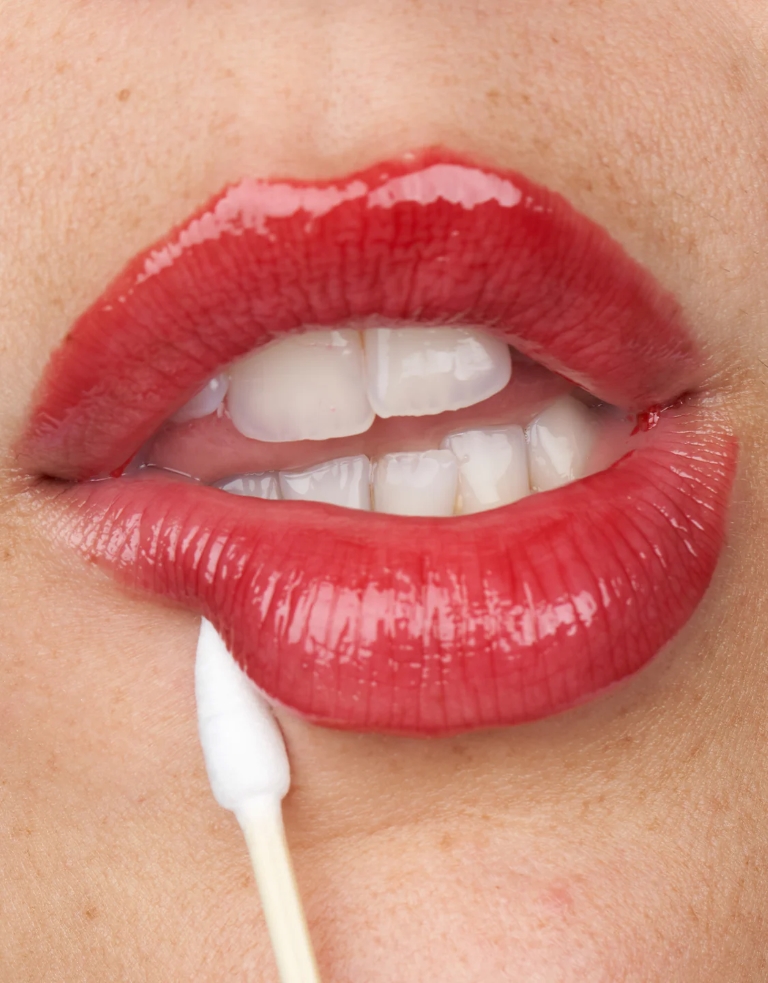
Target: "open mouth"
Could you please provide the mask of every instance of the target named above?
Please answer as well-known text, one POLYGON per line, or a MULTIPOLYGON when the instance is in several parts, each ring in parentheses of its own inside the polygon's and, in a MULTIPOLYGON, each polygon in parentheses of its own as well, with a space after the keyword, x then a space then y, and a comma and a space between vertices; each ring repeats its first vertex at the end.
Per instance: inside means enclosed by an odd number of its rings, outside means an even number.
POLYGON ((130 584, 193 608, 211 620, 251 677, 271 698, 320 723, 363 730, 433 735, 537 719, 575 705, 641 668, 678 632, 702 598, 718 560, 736 457, 736 443, 700 398, 704 366, 675 301, 606 234, 556 195, 523 179, 431 150, 325 184, 248 180, 230 188, 135 261, 80 319, 51 361, 19 453, 29 471, 69 485, 58 497, 68 541, 130 584))
POLYGON ((476 329, 410 327, 313 330, 265 345, 216 375, 149 440, 125 469, 125 473, 156 477, 167 474, 210 485, 231 493, 271 500, 306 500, 390 514, 444 517, 469 514, 510 504, 534 492, 556 488, 607 466, 620 456, 633 429, 632 417, 604 404, 592 404, 587 395, 552 373, 516 355, 500 339, 476 329))

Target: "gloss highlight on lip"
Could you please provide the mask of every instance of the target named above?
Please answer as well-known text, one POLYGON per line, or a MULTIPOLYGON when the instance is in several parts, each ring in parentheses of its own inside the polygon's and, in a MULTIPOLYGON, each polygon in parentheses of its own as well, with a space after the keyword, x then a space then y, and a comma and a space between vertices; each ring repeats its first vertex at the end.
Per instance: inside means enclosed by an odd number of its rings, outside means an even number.
POLYGON ((323 724, 426 735, 535 719, 576 704, 640 668, 683 626, 706 590, 718 558, 736 455, 735 442, 704 410, 677 399, 698 385, 701 362, 676 302, 604 232, 554 194, 521 177, 430 150, 331 182, 247 181, 226 190, 163 241, 136 258, 74 327, 50 364, 18 455, 32 472, 70 481, 111 473, 215 371, 260 344, 306 325, 333 325, 370 315, 412 324, 468 323, 494 331, 515 347, 594 393, 637 413, 667 405, 615 466, 572 485, 482 514, 453 519, 423 519, 354 513, 315 503, 242 500, 211 488, 131 477, 74 484, 58 497, 61 531, 78 549, 108 566, 125 582, 188 605, 213 620, 251 676, 270 696, 323 724))

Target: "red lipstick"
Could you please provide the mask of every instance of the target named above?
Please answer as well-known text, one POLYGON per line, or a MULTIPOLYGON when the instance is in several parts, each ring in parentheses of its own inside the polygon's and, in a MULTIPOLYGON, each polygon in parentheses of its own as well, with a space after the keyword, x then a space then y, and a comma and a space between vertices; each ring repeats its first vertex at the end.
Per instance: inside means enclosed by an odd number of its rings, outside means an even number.
POLYGON ((190 606, 211 619, 257 684, 272 697, 321 723, 366 730, 432 734, 533 720, 573 705, 639 669, 680 629, 702 598, 718 560, 736 455, 735 441, 691 401, 679 399, 701 383, 702 364, 677 303, 604 232, 558 196, 516 174, 480 167, 444 153, 429 152, 325 183, 247 180, 227 189, 164 240, 136 258, 74 326, 48 367, 19 455, 30 472, 77 483, 56 499, 66 507, 61 527, 76 547, 103 562, 125 582, 190 606), (372 315, 413 324, 468 323, 496 332, 519 350, 604 399, 637 413, 671 405, 620 462, 592 477, 487 513, 451 519, 421 519, 352 512, 314 503, 242 500, 212 489, 164 480, 82 480, 114 471, 216 370, 267 341, 308 325, 330 325, 372 315))

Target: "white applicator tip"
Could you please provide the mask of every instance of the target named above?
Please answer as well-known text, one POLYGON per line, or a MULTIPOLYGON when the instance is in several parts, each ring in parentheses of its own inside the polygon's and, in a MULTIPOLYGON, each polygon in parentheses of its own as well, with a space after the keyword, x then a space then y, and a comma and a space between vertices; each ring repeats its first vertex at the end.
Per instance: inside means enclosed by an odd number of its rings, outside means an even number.
POLYGON ((212 624, 203 619, 198 642, 195 675, 195 685, 200 738, 212 791, 218 803, 224 808, 237 813, 253 800, 266 796, 274 797, 279 803, 287 792, 290 784, 290 768, 282 735, 264 698, 234 660, 212 624))
POLYGON ((282 735, 266 702, 253 683, 237 665, 213 626, 203 619, 198 642, 195 675, 199 733, 207 770, 214 797, 221 806, 235 813, 245 835, 282 983, 319 983, 319 975, 296 883, 282 821, 281 802, 290 785, 289 763, 282 735))

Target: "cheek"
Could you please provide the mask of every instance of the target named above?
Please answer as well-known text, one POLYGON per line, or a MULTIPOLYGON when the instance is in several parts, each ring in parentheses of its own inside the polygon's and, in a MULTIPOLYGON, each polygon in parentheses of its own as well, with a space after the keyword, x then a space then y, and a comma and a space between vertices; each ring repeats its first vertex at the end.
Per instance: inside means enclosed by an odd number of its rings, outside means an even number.
POLYGON ((661 955, 687 939, 693 950, 701 946, 697 928, 671 911, 662 910, 663 900, 657 889, 662 872, 632 867, 625 857, 608 851, 598 869, 586 867, 578 848, 571 848, 561 840, 546 845, 465 819, 460 825, 431 826, 417 830, 386 832, 297 858, 299 874, 305 887, 310 920, 314 912, 334 941, 334 959, 353 979, 384 980, 437 977, 450 981, 507 979, 510 965, 515 967, 515 978, 546 981, 661 978, 690 979, 661 955), (663 943, 659 943, 659 925, 663 925, 663 943))

